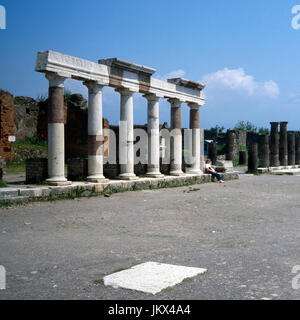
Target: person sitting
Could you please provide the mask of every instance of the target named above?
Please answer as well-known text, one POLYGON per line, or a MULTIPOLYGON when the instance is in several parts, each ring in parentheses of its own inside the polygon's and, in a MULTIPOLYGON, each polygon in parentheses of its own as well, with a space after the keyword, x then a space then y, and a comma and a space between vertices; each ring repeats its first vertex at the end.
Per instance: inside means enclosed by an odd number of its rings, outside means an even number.
POLYGON ((217 179, 220 183, 224 183, 224 182, 219 174, 212 168, 211 164, 211 160, 207 158, 205 168, 207 173, 210 173, 212 176, 217 178, 217 179))

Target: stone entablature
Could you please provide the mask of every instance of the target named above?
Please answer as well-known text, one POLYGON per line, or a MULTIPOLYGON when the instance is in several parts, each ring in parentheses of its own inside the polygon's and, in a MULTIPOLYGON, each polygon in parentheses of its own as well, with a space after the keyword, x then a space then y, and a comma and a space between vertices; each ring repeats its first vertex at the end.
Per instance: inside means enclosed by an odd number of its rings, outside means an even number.
POLYGON ((200 106, 205 105, 205 96, 203 91, 204 85, 184 79, 179 79, 164 81, 151 77, 156 70, 130 63, 116 58, 112 59, 101 60, 97 63, 51 51, 45 52, 39 52, 37 56, 36 71, 45 73, 52 72, 66 78, 70 78, 83 81, 95 81, 104 86, 112 86, 116 88, 126 88, 135 92, 146 93, 151 93, 163 98, 174 98, 186 103, 194 103, 200 106), (148 75, 149 79, 142 77, 143 74, 148 75))

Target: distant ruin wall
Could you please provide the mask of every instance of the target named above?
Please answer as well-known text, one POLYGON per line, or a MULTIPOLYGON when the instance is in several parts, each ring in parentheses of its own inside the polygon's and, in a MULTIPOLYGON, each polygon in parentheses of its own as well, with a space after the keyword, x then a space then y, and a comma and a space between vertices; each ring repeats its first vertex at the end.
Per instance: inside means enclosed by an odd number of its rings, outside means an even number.
POLYGON ((9 137, 14 137, 14 100, 13 95, 7 92, 0 90, 0 157, 3 157, 4 159, 12 161, 14 156, 13 145, 12 147, 12 142, 9 141, 9 137))
POLYGON ((27 137, 30 138, 37 135, 37 125, 38 121, 39 107, 38 102, 31 98, 27 97, 16 97, 14 101, 15 103, 15 121, 14 125, 16 137, 16 141, 25 141, 27 137))

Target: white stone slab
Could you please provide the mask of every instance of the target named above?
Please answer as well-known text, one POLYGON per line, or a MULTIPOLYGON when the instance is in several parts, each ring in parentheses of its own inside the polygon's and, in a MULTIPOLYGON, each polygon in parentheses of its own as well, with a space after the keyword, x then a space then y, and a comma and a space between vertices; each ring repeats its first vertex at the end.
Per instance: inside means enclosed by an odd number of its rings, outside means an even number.
POLYGON ((104 286, 111 286, 115 288, 121 288, 141 291, 145 293, 157 294, 164 289, 177 285, 187 278, 191 278, 204 273, 208 271, 206 269, 172 265, 153 262, 148 262, 133 267, 130 269, 118 272, 104 277, 104 286))

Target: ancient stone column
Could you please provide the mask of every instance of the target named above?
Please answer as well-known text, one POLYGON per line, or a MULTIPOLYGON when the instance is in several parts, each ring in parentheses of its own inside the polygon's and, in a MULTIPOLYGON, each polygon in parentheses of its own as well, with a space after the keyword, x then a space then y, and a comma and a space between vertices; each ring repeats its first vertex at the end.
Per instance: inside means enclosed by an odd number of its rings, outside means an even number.
POLYGON ((159 118, 159 97, 153 94, 148 94, 143 96, 148 100, 148 124, 147 128, 148 132, 148 161, 146 177, 158 178, 162 177, 164 176, 160 172, 160 141, 159 118))
POLYGON ((216 165, 217 157, 217 143, 214 141, 210 144, 209 149, 209 158, 210 158, 213 165, 216 165))
POLYGON ((181 117, 181 101, 176 99, 169 99, 171 106, 171 130, 170 153, 170 175, 175 176, 180 176, 184 175, 182 168, 182 140, 181 117))
POLYGON ((248 167, 248 173, 257 173, 258 153, 258 147, 257 143, 252 143, 250 146, 249 150, 248 167))
POLYGON ((278 122, 270 122, 271 126, 271 130, 270 147, 270 165, 271 167, 275 167, 280 165, 279 158, 279 143, 278 122))
POLYGON ((54 73, 47 73, 46 77, 49 81, 49 89, 48 112, 48 177, 47 182, 51 185, 66 185, 70 184, 65 177, 64 171, 65 165, 65 147, 64 124, 64 81, 67 79, 54 73))
POLYGON ((95 81, 89 81, 84 83, 88 88, 89 95, 88 108, 88 175, 87 180, 91 182, 107 182, 103 174, 104 145, 103 127, 102 106, 102 88, 104 87, 95 81))
POLYGON ((202 172, 200 166, 200 143, 201 145, 200 136, 200 109, 199 111, 200 106, 196 104, 189 104, 190 110, 190 127, 192 135, 192 142, 191 147, 189 151, 189 155, 190 163, 188 164, 187 173, 190 174, 202 174, 202 172))
POLYGON ((295 140, 295 163, 296 165, 300 165, 300 137, 297 137, 295 140))
POLYGON ((247 151, 243 150, 244 151, 239 151, 239 165, 246 165, 247 163, 247 151))
POLYGON ((116 89, 116 91, 120 93, 121 97, 120 110, 119 146, 119 155, 120 173, 119 178, 123 180, 134 180, 138 179, 134 172, 134 135, 133 112, 133 96, 134 92, 128 89, 116 89))
POLYGON ((270 160, 269 135, 260 135, 259 138, 259 155, 260 163, 259 167, 264 168, 265 168, 269 167, 270 163, 270 160))
POLYGON ((228 130, 226 136, 226 160, 233 161, 234 157, 234 133, 232 131, 228 130))
POLYGON ((285 166, 288 165, 288 151, 287 132, 287 126, 288 122, 280 122, 280 153, 279 151, 280 164, 281 166, 285 166))
POLYGON ((288 165, 295 165, 295 133, 289 133, 288 136, 288 165))

